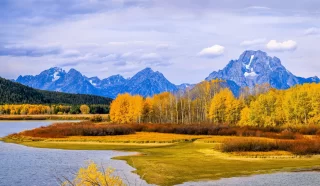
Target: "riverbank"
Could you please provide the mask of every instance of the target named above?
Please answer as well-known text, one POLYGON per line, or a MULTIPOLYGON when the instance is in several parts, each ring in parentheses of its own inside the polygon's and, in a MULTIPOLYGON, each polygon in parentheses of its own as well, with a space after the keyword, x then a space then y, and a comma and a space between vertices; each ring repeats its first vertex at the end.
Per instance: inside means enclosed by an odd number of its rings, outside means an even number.
MULTIPOLYGON (((96 115, 92 114, 71 114, 69 115, 0 115, 0 120, 89 120, 94 116, 96 115)), ((107 120, 108 118, 108 114, 101 114, 103 120, 107 120)))
POLYGON ((224 153, 219 150, 222 140, 226 138, 239 138, 237 137, 206 136, 152 133, 146 133, 142 132, 136 134, 117 136, 81 137, 53 138, 44 139, 38 138, 23 138, 17 139, 3 138, 4 141, 33 147, 44 148, 82 150, 110 150, 133 151, 138 152, 140 155, 116 157, 115 159, 121 160, 125 160, 128 164, 137 169, 135 172, 142 177, 149 183, 160 185, 174 185, 192 181, 215 180, 219 179, 246 175, 270 173, 280 171, 292 171, 300 169, 310 169, 320 166, 320 156, 300 156, 294 155, 288 152, 282 152, 276 151, 256 154, 224 153), (216 140, 208 142, 211 138, 216 140))

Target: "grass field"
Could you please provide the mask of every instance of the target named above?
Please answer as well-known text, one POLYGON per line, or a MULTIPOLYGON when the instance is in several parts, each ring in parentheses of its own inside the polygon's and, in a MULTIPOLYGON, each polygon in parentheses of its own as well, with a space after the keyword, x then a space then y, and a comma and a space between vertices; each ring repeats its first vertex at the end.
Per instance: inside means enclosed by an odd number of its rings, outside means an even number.
POLYGON ((278 171, 289 171, 293 170, 320 167, 320 156, 297 156, 290 153, 282 151, 262 152, 248 152, 222 153, 218 148, 224 140, 236 139, 245 137, 183 135, 175 134, 147 133, 141 132, 135 134, 119 136, 81 137, 75 136, 66 138, 42 139, 32 139, 28 138, 18 141, 15 139, 4 139, 5 141, 18 143, 29 146, 41 148, 71 149, 76 150, 115 150, 134 151, 139 153, 139 155, 133 156, 116 157, 115 159, 124 160, 137 169, 137 174, 142 175, 147 182, 159 185, 173 185, 189 181, 206 180, 213 180, 222 178, 246 175, 268 173, 278 171))
MULTIPOLYGON (((85 115, 79 114, 71 114, 69 115, 0 115, 0 120, 89 120, 95 115, 91 114, 83 114, 85 115)), ((102 114, 103 119, 107 119, 108 115, 109 114, 102 114)))

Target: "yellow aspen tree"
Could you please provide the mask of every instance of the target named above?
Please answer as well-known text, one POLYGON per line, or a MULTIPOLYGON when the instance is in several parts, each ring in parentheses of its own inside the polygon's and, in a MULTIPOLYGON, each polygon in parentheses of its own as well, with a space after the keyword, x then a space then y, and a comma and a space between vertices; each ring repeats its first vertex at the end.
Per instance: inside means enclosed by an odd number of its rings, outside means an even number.
POLYGON ((241 118, 238 125, 243 126, 251 126, 252 124, 252 122, 250 120, 250 108, 248 108, 247 106, 245 107, 241 110, 240 118, 241 118))
POLYGON ((76 178, 73 180, 67 180, 62 183, 62 186, 91 186, 95 185, 100 186, 124 186, 126 185, 119 176, 115 176, 114 174, 114 170, 110 168, 106 169, 102 167, 98 167, 95 163, 91 162, 87 167, 81 168, 80 169, 76 174, 76 178))
POLYGON ((209 112, 209 118, 213 120, 214 123, 224 123, 228 121, 232 116, 231 115, 232 106, 233 102, 235 99, 232 93, 229 89, 225 88, 227 89, 223 89, 212 98, 210 107, 209 112))
POLYGON ((140 123, 141 121, 142 114, 143 108, 143 97, 139 95, 136 95, 132 97, 131 101, 132 103, 130 104, 131 106, 130 110, 133 110, 131 111, 133 114, 133 118, 131 119, 132 121, 140 123))
POLYGON ((120 96, 119 94, 115 100, 114 99, 110 106, 110 117, 111 121, 119 123, 128 123, 128 116, 127 116, 129 113, 129 103, 130 95, 128 94, 121 94, 120 96))
POLYGON ((144 102, 143 105, 142 118, 143 116, 143 122, 151 122, 154 120, 152 120, 154 110, 153 112, 153 109, 154 99, 150 97, 147 97, 144 102))
MULTIPOLYGON (((80 108, 81 113, 84 114, 89 114, 90 113, 90 109, 88 105, 81 105, 80 108)), ((60 108, 62 111, 62 107, 60 104, 60 108)))

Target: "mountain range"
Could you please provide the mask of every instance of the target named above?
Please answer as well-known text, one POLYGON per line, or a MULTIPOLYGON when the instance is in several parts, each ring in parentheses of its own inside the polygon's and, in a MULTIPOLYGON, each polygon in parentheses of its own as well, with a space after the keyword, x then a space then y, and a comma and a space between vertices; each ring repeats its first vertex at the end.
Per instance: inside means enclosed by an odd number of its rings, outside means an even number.
POLYGON ((120 75, 114 75, 107 78, 101 80, 97 77, 91 77, 89 78, 83 75, 75 69, 71 69, 67 72, 60 68, 55 67, 49 69, 42 72, 38 75, 34 76, 29 75, 25 76, 19 76, 16 81, 17 82, 28 86, 37 89, 54 91, 70 93, 87 94, 97 95, 106 97, 115 98, 119 93, 123 93, 128 92, 133 95, 138 94, 146 97, 166 91, 173 92, 177 91, 184 85, 178 86, 174 85, 165 78, 162 73, 153 71, 151 68, 146 68, 135 75, 131 78, 127 79, 120 75))
MULTIPOLYGON (((67 72, 60 68, 56 67, 43 71, 39 75, 33 76, 29 75, 25 76, 19 76, 16 81, 20 83, 37 89, 64 92, 69 93, 90 94, 114 98, 121 93, 139 94, 145 97, 167 91, 172 92, 183 91, 194 86, 193 84, 187 84, 175 85, 166 79, 163 74, 150 68, 146 68, 136 74, 132 77, 127 79, 120 75, 114 75, 102 80, 97 77, 87 77, 83 75, 75 69, 71 69, 67 72)), ((295 76, 282 65, 280 59, 276 57, 271 57, 261 50, 256 51, 248 50, 243 52, 237 60, 231 60, 226 67, 221 70, 212 72, 205 80, 220 79, 226 80, 226 86, 230 88, 235 95, 239 95, 241 87, 253 87, 258 84, 262 84, 269 83, 273 88, 280 89, 286 89, 298 84, 311 83, 319 83, 320 79, 317 77, 306 78, 295 76)))

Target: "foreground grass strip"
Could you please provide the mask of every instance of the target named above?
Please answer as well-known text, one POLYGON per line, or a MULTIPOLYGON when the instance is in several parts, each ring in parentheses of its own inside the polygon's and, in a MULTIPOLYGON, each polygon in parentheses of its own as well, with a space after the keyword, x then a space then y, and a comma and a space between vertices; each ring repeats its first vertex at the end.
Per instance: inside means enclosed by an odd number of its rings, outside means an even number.
MULTIPOLYGON (((96 115, 92 114, 75 114, 61 115, 57 115, 51 114, 53 115, 46 114, 44 115, 0 115, 0 120, 11 120, 15 121, 16 120, 89 120, 94 116, 96 115)), ((100 114, 104 120, 106 120, 108 116, 108 114, 100 114)))
POLYGON ((136 168, 139 175, 144 175, 144 178, 150 183, 161 185, 173 185, 189 181, 206 180, 213 180, 223 178, 231 177, 254 174, 259 174, 280 171, 287 171, 299 168, 308 168, 320 165, 320 158, 285 158, 287 159, 251 158, 239 157, 235 158, 228 154, 220 153, 213 150, 215 144, 197 143, 181 143, 173 146, 144 149, 138 151, 146 155, 142 156, 118 157, 115 159, 125 160, 132 166, 136 168))

